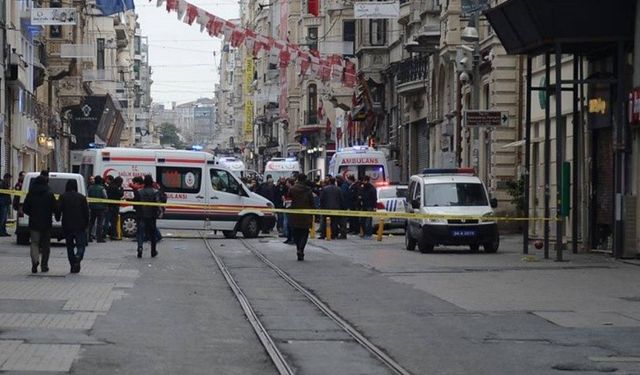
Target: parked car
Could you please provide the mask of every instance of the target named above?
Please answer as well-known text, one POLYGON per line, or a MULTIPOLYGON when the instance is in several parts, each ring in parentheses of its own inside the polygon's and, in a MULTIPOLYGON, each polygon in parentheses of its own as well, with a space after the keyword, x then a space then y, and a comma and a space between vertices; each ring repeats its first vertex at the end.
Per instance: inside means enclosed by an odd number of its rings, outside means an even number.
MULTIPOLYGON (((67 173, 49 172, 49 187, 56 196, 65 192, 67 181, 72 179, 76 180, 78 187, 78 192, 86 196, 86 187, 82 175, 74 173, 67 173)), ((17 244, 26 245, 30 243, 29 220, 29 216, 25 214, 20 210, 18 215, 16 228, 17 244)), ((40 174, 35 172, 30 172, 25 175, 22 190, 23 194, 20 198, 20 205, 21 207, 33 181, 40 174)), ((64 237, 61 221, 56 221, 54 216, 52 226, 51 237, 61 241, 64 237)))
MULTIPOLYGON (((390 185, 386 186, 376 187, 378 200, 377 203, 377 212, 391 212, 406 213, 406 197, 408 189, 408 185, 390 185)), ((406 224, 406 219, 398 218, 387 218, 384 222, 385 229, 405 228, 406 224)))

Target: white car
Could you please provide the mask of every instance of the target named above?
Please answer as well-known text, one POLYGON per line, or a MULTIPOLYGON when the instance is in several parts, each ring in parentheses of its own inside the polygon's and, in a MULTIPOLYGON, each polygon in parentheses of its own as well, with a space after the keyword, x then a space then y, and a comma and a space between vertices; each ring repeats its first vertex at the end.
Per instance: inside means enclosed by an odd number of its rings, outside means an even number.
MULTIPOLYGON (((86 187, 82 175, 74 173, 66 173, 50 172, 48 185, 54 194, 59 195, 65 192, 67 181, 72 179, 76 180, 79 193, 86 195, 86 187)), ((20 210, 18 216, 16 229, 17 243, 23 245, 29 244, 30 240, 29 223, 29 217, 20 210)), ((34 172, 30 172, 25 175, 22 188, 23 195, 20 198, 20 208, 25 200, 26 195, 33 180, 41 174, 34 172)), ((64 239, 64 234, 61 222, 55 220, 54 216, 52 223, 51 237, 60 240, 64 239)))
MULTIPOLYGON (((377 201, 377 212, 395 212, 402 213, 406 212, 406 198, 408 187, 407 185, 390 185, 386 186, 376 187, 378 200, 377 201)), ((384 222, 385 228, 405 228, 406 224, 406 219, 400 218, 387 218, 384 222)))

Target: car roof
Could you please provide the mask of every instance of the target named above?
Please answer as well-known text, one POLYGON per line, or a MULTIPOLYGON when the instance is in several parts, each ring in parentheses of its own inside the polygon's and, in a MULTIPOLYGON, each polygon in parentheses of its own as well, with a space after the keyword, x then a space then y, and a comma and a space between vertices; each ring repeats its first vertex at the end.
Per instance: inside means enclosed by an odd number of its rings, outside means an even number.
MULTIPOLYGON (((64 178, 68 179, 73 178, 78 178, 83 179, 83 175, 75 173, 59 172, 49 172, 49 177, 52 178, 64 178)), ((25 178, 30 177, 28 178, 33 178, 39 176, 41 172, 28 172, 25 176, 25 178)))
POLYGON ((399 188, 408 188, 408 185, 386 185, 384 186, 377 186, 376 189, 379 190, 392 189, 396 190, 399 188))
POLYGON ((419 175, 413 176, 423 181, 424 184, 451 183, 451 182, 460 183, 483 183, 477 176, 467 175, 463 175, 449 174, 447 175, 429 175, 431 176, 423 175, 419 175))

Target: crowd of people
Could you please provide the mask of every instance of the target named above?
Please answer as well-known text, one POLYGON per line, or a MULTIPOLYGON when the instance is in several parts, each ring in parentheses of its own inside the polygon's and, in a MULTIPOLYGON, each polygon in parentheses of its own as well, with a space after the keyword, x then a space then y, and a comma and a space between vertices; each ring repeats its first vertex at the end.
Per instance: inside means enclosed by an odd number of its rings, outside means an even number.
MULTIPOLYGON (((309 181, 305 175, 298 174, 288 178, 282 177, 275 183, 271 175, 267 175, 265 181, 260 183, 255 179, 243 180, 249 189, 271 201, 275 208, 340 210, 341 211, 374 211, 377 203, 377 193, 368 175, 358 180, 352 175, 348 175, 346 179, 342 176, 335 176, 328 175, 323 179, 318 178, 314 181, 309 181), (310 196, 310 202, 307 201, 310 196)), ((280 236, 287 239, 283 243, 297 246, 298 259, 303 260, 306 241, 300 237, 308 238, 308 231, 305 236, 299 229, 305 228, 309 229, 313 224, 311 215, 278 214, 277 229, 280 236)), ((328 216, 330 228, 331 239, 346 239, 349 234, 358 235, 364 239, 371 239, 373 232, 372 217, 342 216, 328 216)), ((318 239, 326 239, 327 233, 327 217, 321 216, 314 218, 319 222, 318 239)))
MULTIPOLYGON (((33 273, 37 273, 39 266, 41 272, 49 272, 50 242, 53 216, 61 222, 66 244, 71 273, 78 273, 88 242, 106 242, 107 235, 112 241, 120 239, 118 225, 119 204, 94 201, 89 202, 87 198, 122 200, 124 196, 123 178, 119 177, 107 176, 104 180, 101 176, 89 177, 86 196, 78 192, 78 182, 73 179, 67 180, 64 193, 56 198, 49 185, 48 171, 42 171, 32 182, 22 205, 18 203, 13 202, 14 208, 29 215, 30 253, 33 273)), ((152 203, 144 205, 135 205, 138 231, 137 238, 137 258, 142 257, 144 242, 151 241, 151 257, 158 256, 156 245, 162 238, 155 221, 163 214, 163 208, 154 203, 166 203, 166 197, 161 186, 154 181, 150 174, 143 177, 135 177, 129 187, 133 192, 133 201, 152 203)), ((0 194, 0 206, 11 206, 11 199, 9 194, 0 194)), ((4 208, 0 208, 0 236, 4 228, 6 234, 6 216, 2 222, 4 208)), ((10 186, 10 175, 6 174, 0 188, 10 186)), ((22 171, 19 180, 14 189, 20 190, 25 177, 22 171)))

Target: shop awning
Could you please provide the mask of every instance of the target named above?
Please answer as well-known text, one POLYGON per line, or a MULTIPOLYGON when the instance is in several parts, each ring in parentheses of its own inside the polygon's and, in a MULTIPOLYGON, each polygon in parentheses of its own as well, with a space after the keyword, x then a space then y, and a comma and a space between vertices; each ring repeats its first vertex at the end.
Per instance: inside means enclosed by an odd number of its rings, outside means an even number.
POLYGON ((486 11, 485 14, 508 54, 523 54, 536 55, 554 49, 556 44, 562 44, 562 53, 582 52, 611 46, 612 42, 633 40, 636 0, 508 0, 503 3, 486 11))

